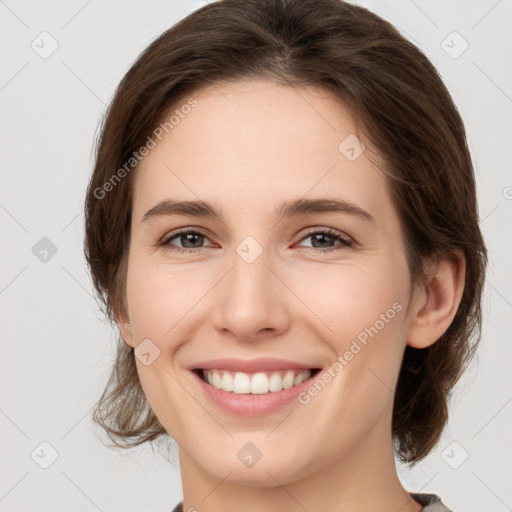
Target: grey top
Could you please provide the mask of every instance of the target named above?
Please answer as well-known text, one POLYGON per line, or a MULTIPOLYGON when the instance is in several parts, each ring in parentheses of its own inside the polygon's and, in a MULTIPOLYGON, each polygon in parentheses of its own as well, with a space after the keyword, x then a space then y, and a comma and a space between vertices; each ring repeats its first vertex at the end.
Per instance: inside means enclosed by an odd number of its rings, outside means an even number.
MULTIPOLYGON (((420 512, 453 512, 446 507, 438 496, 434 494, 420 493, 414 493, 410 492, 411 497, 422 505, 424 505, 420 512)), ((182 503, 181 501, 174 509, 172 512, 183 512, 182 503)))

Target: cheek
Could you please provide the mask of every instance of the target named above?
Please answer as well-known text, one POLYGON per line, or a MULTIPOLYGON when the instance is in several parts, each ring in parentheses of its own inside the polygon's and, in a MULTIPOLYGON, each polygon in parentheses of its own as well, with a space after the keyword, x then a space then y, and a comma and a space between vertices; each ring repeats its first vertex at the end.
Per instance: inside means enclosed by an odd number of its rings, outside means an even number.
POLYGON ((314 314, 316 326, 324 333, 324 340, 333 348, 332 371, 336 377, 334 387, 338 388, 337 394, 346 403, 366 403, 374 405, 373 410, 382 412, 392 398, 402 359, 405 343, 406 310, 409 298, 409 275, 405 259, 382 257, 377 265, 377 258, 372 259, 371 264, 329 265, 329 269, 303 274, 312 276, 307 283, 297 275, 294 281, 298 296, 305 297, 304 301, 314 314))
MULTIPOLYGON (((339 440, 332 442, 331 449, 335 445, 341 450, 345 444, 352 445, 379 421, 386 421, 391 411, 395 388, 405 346, 404 333, 407 292, 407 280, 392 279, 391 273, 365 271, 353 268, 351 272, 347 271, 331 274, 329 285, 320 289, 316 287, 308 293, 308 305, 330 327, 323 338, 333 350, 332 364, 324 372, 326 385, 316 384, 309 389, 311 395, 303 397, 310 419, 321 432, 326 424, 340 434, 339 440)), ((320 439, 315 448, 320 454, 325 447, 320 439)), ((321 279, 315 281, 318 285, 327 284, 321 279)))
POLYGON ((187 316, 194 304, 198 303, 207 291, 204 281, 199 274, 187 269, 186 265, 176 268, 160 263, 147 264, 134 258, 128 272, 127 279, 127 300, 131 326, 137 342, 145 338, 160 340, 167 339, 166 343, 174 339, 173 332, 181 328, 187 321, 187 316))
POLYGON ((378 332, 388 333, 391 339, 396 339, 395 334, 400 331, 404 315, 399 313, 405 311, 408 298, 408 273, 405 260, 401 262, 396 259, 394 264, 388 262, 387 258, 370 258, 367 262, 324 265, 315 264, 316 268, 310 263, 298 267, 296 272, 288 273, 286 278, 297 296, 301 297, 319 326, 325 326, 326 336, 338 351, 345 350, 348 342, 358 337, 364 342, 365 336, 369 336, 366 329, 376 325, 378 332))
POLYGON ((130 263, 127 275, 127 303, 133 337, 136 346, 147 339, 154 343, 160 352, 148 366, 136 358, 138 376, 145 396, 151 408, 168 433, 177 439, 182 439, 183 433, 187 431, 187 415, 178 413, 191 398, 179 383, 175 355, 181 344, 190 339, 190 332, 187 328, 187 322, 191 317, 191 308, 200 298, 200 291, 193 279, 188 279, 190 272, 171 270, 170 266, 159 263, 149 262, 135 254, 130 263))

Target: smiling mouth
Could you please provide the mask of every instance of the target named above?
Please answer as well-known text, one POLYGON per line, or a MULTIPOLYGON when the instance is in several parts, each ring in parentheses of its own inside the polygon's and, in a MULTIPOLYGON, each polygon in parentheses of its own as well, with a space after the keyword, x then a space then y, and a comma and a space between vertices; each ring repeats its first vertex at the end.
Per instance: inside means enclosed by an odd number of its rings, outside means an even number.
POLYGON ((294 387, 308 380, 317 374, 322 369, 316 368, 310 369, 300 369, 278 370, 263 372, 248 373, 221 369, 197 369, 193 371, 206 383, 217 389, 230 393, 239 394, 256 394, 260 395, 270 393, 274 393, 294 387))

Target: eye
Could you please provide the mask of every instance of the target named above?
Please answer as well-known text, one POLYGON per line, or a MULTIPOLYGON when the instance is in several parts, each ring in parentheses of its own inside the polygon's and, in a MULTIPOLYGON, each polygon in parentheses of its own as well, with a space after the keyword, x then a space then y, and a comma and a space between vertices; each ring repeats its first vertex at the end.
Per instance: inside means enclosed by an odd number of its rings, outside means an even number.
POLYGON ((311 249, 307 249, 310 251, 317 252, 329 252, 336 249, 336 246, 329 245, 333 242, 339 241, 341 247, 337 246, 340 249, 352 246, 353 241, 346 235, 333 229, 327 228, 319 229, 315 227, 316 231, 311 231, 304 237, 300 240, 312 239, 311 249))
POLYGON ((174 233, 164 238, 159 245, 167 247, 170 249, 185 253, 195 252, 204 248, 202 245, 205 239, 208 240, 205 234, 198 231, 188 229, 175 233, 174 233), (170 243, 176 239, 182 244, 181 247, 170 243))

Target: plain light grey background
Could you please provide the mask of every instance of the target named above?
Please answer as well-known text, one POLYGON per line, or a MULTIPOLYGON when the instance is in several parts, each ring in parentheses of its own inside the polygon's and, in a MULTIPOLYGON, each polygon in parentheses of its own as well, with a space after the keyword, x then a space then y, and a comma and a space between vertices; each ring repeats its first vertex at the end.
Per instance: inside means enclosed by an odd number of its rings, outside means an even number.
MULTIPOLYGON (((92 165, 92 146, 98 123, 120 79, 149 42, 188 13, 205 4, 205 0, 129 1, 46 1, 0 0, 0 39, 2 50, 0 73, 0 147, 1 161, 0 215, 2 234, 0 292, 2 339, 0 417, 1 434, 0 511, 76 512, 103 511, 169 511, 182 497, 176 446, 166 453, 164 444, 153 453, 148 446, 123 454, 103 447, 90 420, 90 411, 102 391, 113 355, 114 333, 104 321, 93 296, 83 257, 83 200, 92 165)), ((512 172, 512 72, 512 1, 373 0, 357 2, 391 21, 433 61, 451 92, 465 122, 477 176, 481 225, 489 250, 490 262, 484 302, 485 321, 481 348, 474 365, 458 385, 451 406, 451 419, 438 449, 412 470, 398 466, 404 486, 411 491, 437 493, 454 512, 504 512, 512 509, 512 345, 511 341, 512 291, 512 172)))

